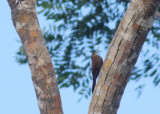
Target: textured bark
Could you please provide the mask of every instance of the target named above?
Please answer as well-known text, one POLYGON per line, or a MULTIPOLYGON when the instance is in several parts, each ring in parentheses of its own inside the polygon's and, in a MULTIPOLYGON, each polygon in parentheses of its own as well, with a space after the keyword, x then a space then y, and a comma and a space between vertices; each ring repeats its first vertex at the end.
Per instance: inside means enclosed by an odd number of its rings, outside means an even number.
POLYGON ((116 114, 119 107, 120 101, 125 88, 129 78, 131 71, 134 66, 136 62, 143 44, 149 31, 152 26, 155 17, 155 13, 158 7, 158 5, 160 1, 158 0, 132 0, 132 1, 125 14, 113 38, 109 48, 104 62, 100 72, 100 76, 93 95, 89 109, 89 114, 116 114))
POLYGON ((46 47, 45 44, 41 30, 38 22, 36 10, 36 0, 8 0, 8 2, 11 8, 12 16, 13 23, 16 29, 16 30, 20 37, 24 47, 26 55, 28 59, 28 63, 31 70, 33 82, 37 97, 40 110, 41 114, 63 114, 62 109, 60 95, 58 88, 54 69, 51 60, 50 56, 46 47))

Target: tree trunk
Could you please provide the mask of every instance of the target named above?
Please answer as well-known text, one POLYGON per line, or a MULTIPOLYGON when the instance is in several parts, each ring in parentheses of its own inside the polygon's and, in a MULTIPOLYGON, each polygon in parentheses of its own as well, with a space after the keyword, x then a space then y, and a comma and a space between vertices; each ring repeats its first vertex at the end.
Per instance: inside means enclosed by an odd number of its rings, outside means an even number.
POLYGON ((13 23, 16 29, 16 30, 20 37, 24 47, 26 55, 28 59, 28 63, 31 70, 33 82, 37 97, 40 110, 41 114, 61 114, 63 113, 61 103, 60 95, 57 84, 55 72, 52 64, 50 56, 46 47, 45 44, 41 30, 39 25, 37 17, 36 8, 37 1, 35 0, 8 0, 8 2, 11 8, 12 16, 13 23))
POLYGON ((116 114, 119 107, 120 101, 125 88, 129 78, 131 71, 134 66, 136 62, 147 35, 149 31, 152 26, 155 16, 155 12, 158 8, 158 3, 159 5, 160 0, 132 0, 132 1, 125 14, 113 38, 109 48, 104 62, 100 72, 100 76, 93 95, 89 109, 89 114, 116 114))

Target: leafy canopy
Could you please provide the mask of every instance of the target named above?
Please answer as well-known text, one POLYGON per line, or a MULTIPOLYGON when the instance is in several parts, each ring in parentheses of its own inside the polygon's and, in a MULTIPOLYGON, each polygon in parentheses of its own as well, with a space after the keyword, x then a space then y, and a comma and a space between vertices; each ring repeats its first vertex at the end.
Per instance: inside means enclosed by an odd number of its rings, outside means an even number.
MULTIPOLYGON (((78 90, 79 94, 88 98, 91 92, 91 78, 92 80, 91 71, 91 60, 90 58, 92 53, 97 47, 101 47, 104 54, 110 43, 118 25, 121 19, 124 14, 129 2, 122 0, 38 0, 37 6, 42 10, 38 13, 42 13, 46 18, 46 20, 52 20, 53 23, 50 25, 48 30, 44 30, 43 33, 47 47, 53 61, 56 72, 58 83, 60 88, 72 86, 74 90, 78 90)), ((154 84, 158 85, 160 81, 158 68, 160 65, 158 62, 160 58, 158 53, 150 53, 150 49, 144 49, 142 50, 144 58, 142 61, 143 66, 141 68, 136 66, 132 73, 131 80, 137 80, 141 77, 154 77, 154 84)), ((159 21, 156 22, 152 28, 149 36, 153 36, 153 38, 147 39, 146 44, 153 48, 158 49, 158 42, 160 39, 158 34, 160 25, 159 21)), ((24 51, 22 47, 20 47, 18 53, 17 51, 16 59, 18 63, 23 64, 27 63, 27 60, 24 51)))

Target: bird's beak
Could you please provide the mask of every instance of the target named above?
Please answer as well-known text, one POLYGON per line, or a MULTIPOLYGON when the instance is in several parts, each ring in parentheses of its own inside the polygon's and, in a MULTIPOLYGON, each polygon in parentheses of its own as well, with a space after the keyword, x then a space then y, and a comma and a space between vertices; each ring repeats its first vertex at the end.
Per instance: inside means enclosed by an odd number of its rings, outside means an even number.
POLYGON ((99 47, 98 47, 95 53, 96 54, 97 54, 99 47))

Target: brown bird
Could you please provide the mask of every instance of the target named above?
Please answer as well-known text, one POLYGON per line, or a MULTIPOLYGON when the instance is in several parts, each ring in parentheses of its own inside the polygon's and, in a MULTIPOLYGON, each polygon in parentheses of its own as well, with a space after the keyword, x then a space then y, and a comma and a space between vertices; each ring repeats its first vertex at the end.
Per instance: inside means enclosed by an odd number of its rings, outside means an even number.
POLYGON ((93 79, 92 90, 92 94, 93 92, 96 84, 96 80, 99 74, 101 68, 103 64, 103 60, 98 54, 97 56, 98 49, 94 52, 93 52, 91 57, 92 63, 92 73, 93 79))

